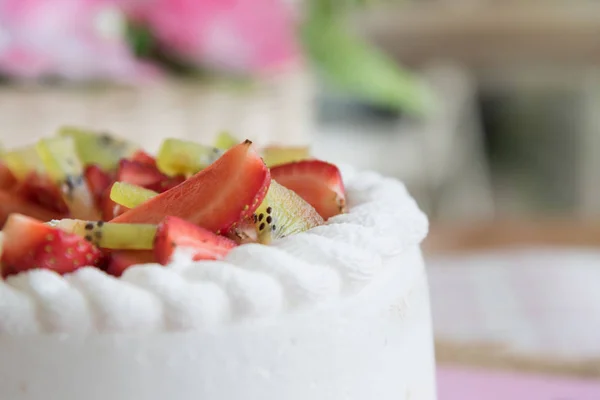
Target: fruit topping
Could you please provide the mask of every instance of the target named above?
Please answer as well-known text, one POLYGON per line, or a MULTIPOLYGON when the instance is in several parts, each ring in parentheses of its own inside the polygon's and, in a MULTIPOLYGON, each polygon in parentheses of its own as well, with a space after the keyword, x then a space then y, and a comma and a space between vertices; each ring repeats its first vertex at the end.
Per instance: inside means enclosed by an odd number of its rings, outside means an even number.
POLYGON ((48 221, 55 218, 60 218, 62 215, 42 207, 26 200, 18 196, 17 194, 0 190, 0 227, 4 225, 10 214, 15 213, 24 214, 43 221, 48 221))
POLYGON ((192 175, 206 168, 222 155, 224 152, 216 148, 178 139, 166 139, 163 143, 158 153, 157 160, 158 169, 169 176, 173 176, 182 175, 187 176, 192 175))
POLYGON ((152 250, 157 229, 156 225, 146 224, 124 224, 106 223, 102 221, 88 221, 68 219, 49 221, 50 226, 60 229, 68 233, 76 234, 100 248, 127 250, 152 250))
POLYGON ((19 214, 11 214, 5 226, 3 232, 2 274, 5 278, 9 274, 14 274, 32 269, 50 269, 62 274, 72 272, 84 266, 100 266, 103 256, 99 249, 78 235, 70 234, 55 228, 35 219, 19 214))
POLYGON ((252 148, 250 140, 232 148, 211 165, 179 185, 151 199, 115 218, 113 222, 128 223, 158 223, 168 216, 178 217, 217 233, 228 232, 230 227, 237 222, 251 216, 262 201, 270 185, 270 173, 261 158, 252 148))
MULTIPOLYGON (((3 250, 4 246, 4 233, 0 231, 0 260, 2 259, 3 250)), ((0 261, 0 275, 1 277, 2 275, 1 273, 2 269, 2 265, 0 261)))
POLYGON ((0 164, 0 190, 4 190, 13 188, 17 183, 17 180, 14 175, 9 168, 5 165, 1 163, 0 164))
POLYGON ((310 151, 308 147, 274 147, 268 147, 263 150, 263 158, 267 166, 272 167, 283 164, 307 159, 310 158, 310 151))
POLYGON ((225 257, 233 247, 250 242, 269 243, 273 240, 307 230, 324 223, 324 219, 345 211, 345 193, 339 170, 334 165, 309 159, 308 147, 268 147, 263 152, 267 165, 248 140, 242 143, 227 133, 221 133, 216 140, 216 148, 178 139, 168 139, 164 141, 156 158, 127 141, 75 128, 63 128, 57 136, 40 140, 36 145, 0 153, 0 228, 0 277, 36 268, 50 269, 62 274, 87 266, 96 266, 117 277, 132 265, 158 262, 164 265, 174 261, 177 253, 195 260, 217 260, 225 257))
POLYGON ((139 186, 161 193, 171 188, 176 186, 184 181, 185 177, 181 175, 170 177, 162 173, 154 166, 130 160, 124 159, 119 162, 116 180, 120 182, 124 182, 133 184, 139 186))
POLYGON ((139 163, 151 166, 156 167, 156 159, 147 153, 142 150, 138 150, 131 155, 131 160, 139 163))
POLYGON ((43 172, 43 165, 37 153, 35 146, 29 146, 3 153, 0 158, 2 162, 12 173, 17 180, 23 180, 30 174, 33 172, 43 172))
POLYGON ((225 151, 233 147, 238 144, 239 144, 240 141, 227 132, 222 132, 220 133, 219 133, 215 141, 215 147, 218 149, 225 151))
POLYGON ((107 265, 105 271, 110 274, 116 277, 120 277, 126 269, 134 265, 152 263, 156 263, 153 251, 145 250, 135 251, 137 250, 125 250, 123 251, 115 251, 110 253, 107 265))
POLYGON ((101 212, 103 222, 104 221, 109 221, 128 210, 129 208, 116 203, 111 198, 112 188, 117 182, 116 182, 105 190, 102 195, 99 208, 101 212))
MULTIPOLYGON (((314 208, 294 192, 286 188, 272 180, 271 185, 263 202, 252 217, 259 242, 265 244, 269 244, 272 240, 280 238, 304 231, 324 223, 323 218, 316 212, 314 208)), ((242 230, 242 234, 250 235, 242 230)))
POLYGON ((74 127, 64 127, 59 130, 59 136, 73 138, 77 153, 83 165, 96 164, 105 170, 110 170, 114 169, 122 158, 127 158, 133 154, 138 150, 138 146, 121 139, 118 139, 106 133, 99 133, 92 131, 74 127))
POLYGON ((78 157, 73 140, 68 137, 57 137, 40 140, 36 147, 40 158, 49 176, 54 180, 61 191, 62 196, 69 209, 71 216, 75 218, 94 220, 99 219, 99 214, 95 206, 94 198, 83 176, 83 167, 78 157))
POLYGON ((111 186, 113 180, 109 174, 103 170, 97 164, 93 164, 85 167, 84 173, 84 177, 96 203, 97 207, 100 207, 103 193, 111 186))
POLYGON ((66 215, 69 210, 63 199, 59 189, 48 176, 32 172, 25 180, 21 181, 13 188, 13 192, 23 199, 29 202, 40 206, 59 215, 66 215))
POLYGON ((110 191, 110 199, 117 204, 129 208, 133 208, 158 195, 158 193, 148 189, 139 186, 124 182, 114 182, 110 191))
POLYGON ((326 220, 335 215, 346 212, 345 190, 340 172, 338 168, 332 164, 317 160, 307 160, 280 165, 271 169, 272 177, 279 183, 287 188, 292 190, 314 207, 319 214, 326 220))
POLYGON ((157 261, 164 265, 168 264, 171 260, 174 252, 178 249, 182 250, 189 254, 194 261, 201 260, 214 260, 223 258, 234 247, 238 244, 223 236, 219 236, 208 230, 176 217, 171 216, 166 218, 159 224, 154 247, 155 256, 157 261))

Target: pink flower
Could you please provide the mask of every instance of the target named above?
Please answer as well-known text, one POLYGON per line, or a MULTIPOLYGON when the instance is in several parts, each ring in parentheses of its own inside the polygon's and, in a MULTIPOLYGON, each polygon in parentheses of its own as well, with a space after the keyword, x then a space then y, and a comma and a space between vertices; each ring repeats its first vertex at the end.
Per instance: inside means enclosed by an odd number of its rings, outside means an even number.
POLYGON ((294 23, 289 7, 283 0, 128 0, 131 16, 149 25, 150 29, 163 47, 186 60, 211 67, 239 72, 260 72, 273 70, 291 62, 299 56, 298 46, 295 40, 294 23))
POLYGON ((119 18, 119 12, 111 2, 106 0, 0 0, 0 73, 19 78, 37 78, 48 75, 58 76, 74 80, 93 79, 113 79, 130 80, 140 76, 149 70, 146 66, 139 64, 132 55, 125 41, 119 18))

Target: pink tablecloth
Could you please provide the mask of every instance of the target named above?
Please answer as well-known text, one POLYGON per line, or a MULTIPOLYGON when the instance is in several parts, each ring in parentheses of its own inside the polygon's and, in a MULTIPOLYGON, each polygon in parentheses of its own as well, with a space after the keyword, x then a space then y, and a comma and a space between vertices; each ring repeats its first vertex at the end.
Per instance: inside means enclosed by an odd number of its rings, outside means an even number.
POLYGON ((438 372, 438 400, 600 400, 600 381, 587 381, 536 375, 505 373, 452 368, 448 367, 439 367, 438 372))

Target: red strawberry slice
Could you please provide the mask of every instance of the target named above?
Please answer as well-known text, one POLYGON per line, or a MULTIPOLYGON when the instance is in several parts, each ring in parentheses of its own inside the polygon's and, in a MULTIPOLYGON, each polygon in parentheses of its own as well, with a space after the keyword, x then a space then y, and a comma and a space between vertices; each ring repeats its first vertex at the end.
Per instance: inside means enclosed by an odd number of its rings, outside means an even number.
POLYGON ((133 184, 144 187, 147 185, 152 185, 166 177, 157 169, 149 165, 127 159, 122 159, 119 163, 116 180, 133 184))
POLYGON ((178 185, 185 181, 187 179, 182 175, 178 175, 173 177, 166 177, 159 181, 154 184, 146 185, 145 187, 158 193, 161 193, 173 188, 178 185))
POLYGON ((194 261, 203 260, 215 260, 222 259, 233 248, 237 246, 235 242, 225 237, 217 235, 208 230, 176 217, 169 216, 165 218, 158 226, 154 247, 155 256, 157 261, 164 265, 168 264, 171 260, 173 254, 177 248, 184 249, 189 252, 194 261))
POLYGON ((93 164, 86 167, 84 172, 84 176, 90 190, 96 201, 97 206, 100 207, 102 201, 102 197, 106 189, 110 187, 113 181, 110 175, 97 165, 93 164))
POLYGON ((119 167, 117 173, 117 181, 120 181, 133 184, 161 193, 174 187, 186 180, 184 176, 180 176, 170 177, 160 172, 156 166, 145 164, 130 160, 124 159, 119 162, 119 167))
POLYGON ((16 185, 17 184, 17 180, 8 167, 7 167, 3 164, 0 163, 0 189, 10 189, 16 185))
POLYGON ((54 219, 62 218, 65 214, 58 213, 47 209, 23 199, 15 194, 0 190, 0 227, 2 227, 8 218, 10 214, 17 213, 26 215, 44 221, 48 221, 54 219))
POLYGON ((317 160, 306 160, 284 164, 271 168, 271 172, 272 178, 280 184, 295 192, 307 202, 312 205, 321 216, 325 220, 335 215, 345 212, 346 205, 345 196, 345 191, 340 172, 336 166, 332 164, 317 160))
POLYGON ((112 222, 131 223, 159 223, 167 216, 178 217, 216 233, 225 232, 235 223, 251 216, 263 200, 270 184, 270 173, 259 155, 252 148, 249 140, 232 148, 211 165, 177 186, 153 198, 115 218, 112 222))
POLYGON ((48 176, 36 173, 31 173, 14 188, 16 194, 23 199, 29 202, 55 212, 59 214, 64 215, 68 213, 68 208, 64 201, 59 189, 48 176))
POLYGON ((2 264, 3 268, 2 272, 3 276, 14 274, 32 269, 49 269, 62 274, 72 272, 84 266, 99 266, 103 256, 100 250, 80 236, 67 233, 63 231, 49 226, 38 220, 19 214, 11 214, 3 230, 4 235, 3 242, 2 264))
POLYGON ((131 156, 131 160, 139 163, 142 164, 151 166, 156 167, 156 159, 147 153, 142 150, 138 150, 131 156))
POLYGON ((155 260, 154 253, 150 250, 138 251, 116 251, 111 253, 109 259, 106 269, 107 273, 117 277, 121 276, 125 270, 134 265, 141 264, 152 263, 156 262, 155 260))

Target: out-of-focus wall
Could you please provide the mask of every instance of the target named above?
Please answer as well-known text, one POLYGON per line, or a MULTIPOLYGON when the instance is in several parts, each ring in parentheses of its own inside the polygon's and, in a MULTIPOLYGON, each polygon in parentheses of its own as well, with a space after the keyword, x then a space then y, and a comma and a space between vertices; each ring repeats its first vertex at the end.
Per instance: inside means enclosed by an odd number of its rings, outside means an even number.
POLYGON ((600 93, 600 4, 592 1, 452 1, 432 0, 406 2, 374 9, 357 17, 357 28, 401 62, 414 66, 449 60, 463 67, 476 83, 477 110, 483 119, 487 157, 492 169, 496 213, 522 215, 558 213, 600 215, 600 189, 596 189, 600 176, 600 162, 596 150, 600 144, 600 125, 596 110, 600 93))
POLYGON ((312 76, 305 70, 297 70, 283 75, 273 75, 259 81, 244 83, 213 81, 209 83, 187 80, 173 80, 161 81, 141 86, 126 86, 107 85, 92 87, 84 85, 70 85, 0 86, 0 142, 7 147, 29 144, 41 137, 51 134, 62 125, 74 125, 112 132, 140 143, 149 150, 156 150, 165 137, 186 138, 208 143, 221 131, 227 130, 240 139, 251 139, 259 145, 274 144, 304 145, 310 142, 314 119, 313 114, 314 85, 312 76))

